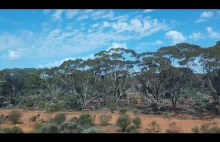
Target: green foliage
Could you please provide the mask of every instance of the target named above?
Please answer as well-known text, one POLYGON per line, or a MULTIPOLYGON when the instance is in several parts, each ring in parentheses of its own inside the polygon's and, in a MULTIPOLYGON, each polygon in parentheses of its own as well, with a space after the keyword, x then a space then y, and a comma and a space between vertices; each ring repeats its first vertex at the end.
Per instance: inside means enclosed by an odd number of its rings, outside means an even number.
POLYGON ((125 132, 128 126, 129 124, 130 126, 131 120, 129 116, 130 115, 120 115, 116 121, 116 125, 120 127, 122 132, 125 132))
POLYGON ((125 107, 119 109, 119 114, 123 115, 127 113, 127 108, 125 107))
POLYGON ((153 131, 151 129, 147 128, 146 127, 146 131, 145 129, 146 133, 153 133, 153 131))
POLYGON ((90 127, 92 125, 93 117, 88 113, 84 113, 86 114, 81 114, 78 120, 78 124, 79 124, 83 127, 90 127))
POLYGON ((200 131, 203 133, 208 133, 209 131, 210 124, 206 123, 204 124, 202 124, 200 128, 200 131))
POLYGON ((46 104, 45 106, 46 112, 51 113, 52 112, 56 112, 62 110, 62 108, 60 104, 50 103, 51 104, 46 104))
POLYGON ((8 104, 6 108, 11 109, 13 109, 15 106, 13 104, 9 104, 9 106, 8 104))
POLYGON ((140 127, 142 123, 140 117, 136 117, 132 119, 132 122, 136 128, 139 128, 140 127))
POLYGON ((29 99, 26 100, 25 106, 28 108, 35 106, 34 105, 34 104, 33 100, 29 98, 29 99))
POLYGON ((17 111, 13 111, 9 113, 8 117, 9 121, 10 121, 14 124, 17 124, 21 118, 22 116, 23 115, 19 112, 17 111))
POLYGON ((78 123, 78 118, 77 117, 73 117, 71 118, 70 118, 69 122, 73 122, 78 123))
POLYGON ((85 133, 100 133, 100 130, 99 129, 95 127, 91 127, 91 128, 86 129, 82 132, 85 133))
POLYGON ((99 118, 101 125, 108 125, 108 122, 111 120, 112 116, 110 115, 105 114, 101 114, 99 117, 99 118))
POLYGON ((138 113, 138 109, 134 109, 133 111, 134 115, 137 115, 138 113))
POLYGON ((66 123, 62 123, 60 127, 61 134, 62 133, 81 133, 83 129, 82 128, 81 126, 74 122, 64 122, 66 123))
POLYGON ((127 130, 126 128, 126 132, 131 133, 139 133, 139 131, 138 131, 136 126, 132 125, 128 125, 127 130))
POLYGON ((113 96, 107 96, 105 100, 106 100, 107 105, 110 109, 113 114, 114 112, 114 110, 115 112, 117 108, 115 107, 117 106, 116 102, 116 98, 113 96))
POLYGON ((51 121, 52 122, 58 124, 59 124, 63 123, 66 119, 66 115, 64 113, 60 113, 56 115, 51 121))
POLYGON ((33 133, 41 133, 42 129, 44 126, 44 124, 43 124, 39 122, 40 123, 35 123, 33 133))
POLYGON ((53 123, 48 123, 48 124, 42 127, 41 132, 42 133, 59 133, 59 128, 57 124, 53 123))
POLYGON ((179 100, 178 100, 180 104, 184 104, 185 100, 185 98, 181 97, 180 96, 179 100))
POLYGON ((190 130, 194 133, 199 133, 199 127, 197 126, 194 127, 190 130))
POLYGON ((2 114, 0 117, 0 124, 2 124, 6 121, 6 117, 2 114))
POLYGON ((3 132, 6 133, 23 133, 22 129, 20 127, 14 126, 10 128, 3 128, 3 132))
POLYGON ((168 113, 170 112, 164 112, 162 116, 165 118, 171 118, 170 114, 168 113))

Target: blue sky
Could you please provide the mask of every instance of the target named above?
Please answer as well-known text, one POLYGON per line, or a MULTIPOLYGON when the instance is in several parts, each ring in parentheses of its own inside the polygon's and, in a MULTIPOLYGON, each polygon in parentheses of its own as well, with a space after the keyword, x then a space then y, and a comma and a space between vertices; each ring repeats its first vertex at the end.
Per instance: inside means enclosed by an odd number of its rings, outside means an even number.
POLYGON ((136 52, 155 51, 161 47, 183 42, 195 44, 205 47, 211 46, 220 40, 220 10, 170 10, 154 9, 118 10, 100 10, 96 9, 65 10, 67 9, 57 10, 0 10, 0 69, 9 68, 37 68, 58 66, 64 61, 70 59, 74 59, 79 57, 85 59, 92 58, 94 53, 111 48, 123 47, 135 50, 136 52))

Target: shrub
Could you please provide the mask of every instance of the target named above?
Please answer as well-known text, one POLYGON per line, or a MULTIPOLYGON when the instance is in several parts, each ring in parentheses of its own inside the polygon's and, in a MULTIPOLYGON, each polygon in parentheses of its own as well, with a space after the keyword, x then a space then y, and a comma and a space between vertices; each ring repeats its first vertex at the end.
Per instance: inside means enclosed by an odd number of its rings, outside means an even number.
POLYGON ((92 125, 92 120, 93 120, 92 116, 88 113, 80 115, 79 120, 78 118, 78 123, 82 126, 84 127, 88 127, 92 125))
POLYGON ((56 115, 51 121, 55 123, 60 124, 66 120, 66 117, 64 113, 60 113, 56 115))
POLYGON ((220 128, 218 127, 214 127, 209 129, 209 133, 220 133, 220 128))
POLYGON ((13 104, 9 104, 6 108, 11 109, 15 107, 13 104))
POLYGON ((3 131, 5 133, 23 133, 22 129, 20 127, 14 126, 15 127, 8 128, 4 128, 3 131))
POLYGON ((146 129, 146 133, 152 133, 153 131, 151 129, 147 128, 146 129))
POLYGON ((170 114, 168 112, 164 112, 162 116, 165 118, 171 118, 170 114))
POLYGON ((77 117, 73 117, 71 118, 70 118, 69 122, 73 122, 78 123, 78 118, 77 117))
POLYGON ((111 105, 109 106, 111 113, 113 113, 117 110, 116 105, 111 105))
POLYGON ((116 105, 117 107, 116 102, 116 97, 112 96, 107 96, 109 97, 105 97, 107 98, 105 99, 108 107, 109 107, 111 112, 112 112, 113 114, 116 109, 116 105))
POLYGON ((37 116, 32 116, 29 120, 29 122, 35 122, 37 120, 37 116))
POLYGON ((38 120, 40 116, 40 115, 39 113, 37 116, 38 120))
POLYGON ((198 126, 193 127, 191 130, 193 133, 199 133, 199 129, 198 126))
POLYGON ((99 118, 101 125, 108 125, 108 122, 111 120, 112 116, 110 115, 105 114, 101 114, 99 117, 99 118))
POLYGON ((60 104, 50 103, 51 104, 46 104, 45 107, 47 113, 48 111, 48 113, 60 111, 62 108, 60 104))
POLYGON ((208 133, 209 131, 210 124, 206 123, 204 124, 202 124, 200 128, 200 131, 203 133, 208 133))
POLYGON ((178 100, 180 104, 184 104, 185 100, 185 98, 181 97, 180 96, 179 100, 178 100))
POLYGON ((136 126, 132 125, 129 125, 126 130, 126 132, 133 133, 138 133, 140 131, 138 131, 136 126))
POLYGON ((120 107, 119 112, 122 116, 123 115, 127 113, 127 108, 125 107, 121 108, 120 107))
POLYGON ((60 129, 61 133, 81 133, 82 131, 82 130, 81 126, 74 122, 64 122, 66 123, 62 123, 60 127, 60 129))
POLYGON ((10 112, 8 117, 9 121, 10 121, 14 124, 17 124, 19 121, 22 115, 20 112, 16 111, 11 111, 13 112, 10 112))
POLYGON ((116 125, 120 127, 122 132, 125 132, 128 126, 131 122, 131 120, 129 116, 130 115, 120 115, 116 121, 116 125))
POLYGON ((166 133, 180 133, 183 131, 178 127, 176 126, 176 122, 173 122, 169 124, 169 127, 166 131, 166 133))
POLYGON ((100 132, 98 128, 94 127, 93 127, 86 129, 82 132, 85 133, 99 133, 100 132))
POLYGON ((132 121, 135 127, 138 128, 140 127, 142 123, 140 117, 136 117, 132 119, 132 121))
POLYGON ((134 109, 133 111, 134 115, 137 115, 138 113, 138 109, 134 109))
POLYGON ((153 121, 149 124, 151 128, 151 130, 155 131, 157 122, 155 121, 153 121))
POLYGON ((59 131, 58 125, 53 123, 50 123, 42 127, 41 132, 42 133, 58 133, 59 131))
POLYGON ((42 123, 37 123, 34 125, 34 129, 33 133, 41 133, 42 129, 44 126, 42 123))
POLYGON ((0 116, 0 124, 3 124, 5 122, 6 118, 3 114, 0 116))

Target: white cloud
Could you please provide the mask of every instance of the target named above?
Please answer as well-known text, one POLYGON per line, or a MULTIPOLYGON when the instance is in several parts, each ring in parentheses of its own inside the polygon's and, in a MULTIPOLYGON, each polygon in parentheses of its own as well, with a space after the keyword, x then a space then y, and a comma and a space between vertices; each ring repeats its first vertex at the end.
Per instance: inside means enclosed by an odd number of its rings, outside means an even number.
POLYGON ((89 13, 93 11, 93 9, 88 9, 84 11, 87 13, 89 13))
POLYGON ((144 13, 148 13, 153 11, 153 9, 146 9, 145 8, 144 13))
POLYGON ((89 15, 83 15, 81 16, 80 16, 76 19, 78 20, 82 20, 90 18, 87 16, 89 15))
POLYGON ((213 17, 214 13, 213 13, 210 11, 204 11, 206 12, 202 12, 199 19, 196 20, 195 23, 199 23, 204 22, 210 18, 213 17))
POLYGON ((20 58, 21 57, 21 53, 16 51, 10 50, 8 52, 8 59, 11 60, 15 60, 20 58))
POLYGON ((110 23, 105 21, 103 24, 104 27, 106 28, 111 26, 111 24, 110 23))
MULTIPOLYGON (((63 59, 59 61, 50 62, 46 64, 38 65, 38 68, 48 68, 57 67, 61 65, 64 61, 73 60, 78 59, 76 58, 67 58, 63 59)), ((81 60, 93 59, 94 58, 94 54, 91 54, 91 55, 83 57, 77 57, 83 59, 81 60)))
POLYGON ((195 33, 192 33, 189 37, 189 39, 192 39, 196 41, 197 40, 203 39, 205 37, 199 32, 195 33))
POLYGON ((172 45, 174 45, 178 43, 182 43, 182 42, 186 41, 186 37, 184 37, 182 33, 177 31, 168 31, 165 35, 165 37, 172 40, 172 45))
POLYGON ((107 50, 107 51, 111 49, 122 48, 128 49, 127 48, 127 44, 125 43, 112 43, 112 44, 107 50))
POLYGON ((67 30, 72 30, 73 24, 72 23, 68 23, 66 27, 67 30))
POLYGON ((78 10, 67 10, 66 13, 66 17, 67 19, 71 19, 72 18, 78 14, 78 10))
POLYGON ((220 33, 214 32, 212 28, 211 27, 207 27, 208 34, 210 38, 220 38, 220 33))
POLYGON ((99 26, 99 23, 95 23, 97 24, 94 24, 90 27, 95 28, 99 26))
POLYGON ((199 17, 204 18, 211 18, 214 14, 213 13, 209 11, 206 11, 200 14, 202 15, 199 17))
POLYGON ((52 15, 52 19, 55 20, 62 20, 62 16, 63 10, 56 10, 54 14, 52 15))
POLYGON ((157 40, 156 41, 151 43, 153 45, 159 45, 163 44, 163 41, 157 40))
POLYGON ((114 17, 114 13, 115 12, 111 11, 107 13, 100 18, 104 18, 102 19, 106 18, 113 18, 114 17))

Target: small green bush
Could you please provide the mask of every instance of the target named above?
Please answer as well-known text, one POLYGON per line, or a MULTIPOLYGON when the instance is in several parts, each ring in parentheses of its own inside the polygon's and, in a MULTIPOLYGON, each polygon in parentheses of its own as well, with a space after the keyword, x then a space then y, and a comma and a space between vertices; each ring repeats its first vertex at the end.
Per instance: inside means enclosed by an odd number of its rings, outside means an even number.
POLYGON ((162 116, 165 118, 171 118, 170 114, 168 113, 170 112, 164 112, 162 116))
POLYGON ((45 107, 46 112, 51 113, 52 112, 56 112, 62 110, 62 106, 60 104, 50 103, 51 104, 46 104, 45 107))
POLYGON ((127 113, 127 108, 125 106, 124 108, 120 108, 119 111, 120 114, 123 115, 127 113))
POLYGON ((50 123, 42 127, 41 132, 42 133, 59 133, 59 129, 58 125, 53 123, 50 123))
POLYGON ((116 125, 120 127, 122 132, 125 132, 128 126, 129 124, 130 126, 131 120, 129 116, 130 115, 120 115, 116 121, 116 125))
POLYGON ((110 115, 105 114, 101 114, 99 117, 99 118, 101 125, 108 125, 108 122, 111 120, 112 116, 110 115))
POLYGON ((202 124, 200 128, 200 131, 203 133, 208 133, 209 131, 210 124, 206 123, 204 124, 202 124))
POLYGON ((101 131, 99 129, 95 127, 91 127, 91 128, 86 129, 82 132, 85 133, 99 133, 101 131))
POLYGON ((80 115, 80 116, 78 120, 78 123, 83 127, 90 127, 92 125, 93 117, 88 113, 87 113, 80 115))
POLYGON ((42 129, 44 126, 42 123, 36 123, 34 126, 33 134, 34 133, 41 133, 42 129))
POLYGON ((139 133, 139 131, 138 131, 136 126, 132 125, 129 125, 126 130, 126 132, 131 133, 139 133))
POLYGON ((193 127, 191 130, 193 133, 199 133, 199 129, 198 126, 193 127))
POLYGON ((22 129, 20 127, 14 126, 10 128, 3 128, 3 132, 6 133, 23 133, 22 129))
POLYGON ((78 123, 78 118, 77 117, 73 117, 71 118, 70 118, 69 122, 73 122, 78 123))
POLYGON ((66 119, 66 117, 64 113, 60 113, 56 115, 51 121, 51 122, 59 124, 63 123, 66 119))
POLYGON ((81 126, 74 122, 64 122, 66 123, 62 123, 60 127, 60 129, 61 133, 81 133, 82 131, 82 130, 81 126))
POLYGON ((0 117, 0 124, 2 124, 6 121, 6 117, 2 114, 0 117))
POLYGON ((9 113, 8 117, 9 121, 10 121, 14 124, 17 124, 21 118, 22 116, 23 115, 19 112, 17 111, 13 111, 9 113))
POLYGON ((147 128, 146 129, 146 133, 153 133, 153 131, 151 129, 147 128))
POLYGON ((140 127, 142 123, 140 117, 136 117, 132 119, 132 121, 135 127, 138 128, 140 127))
POLYGON ((137 115, 138 113, 138 109, 134 109, 133 111, 134 115, 137 115))

